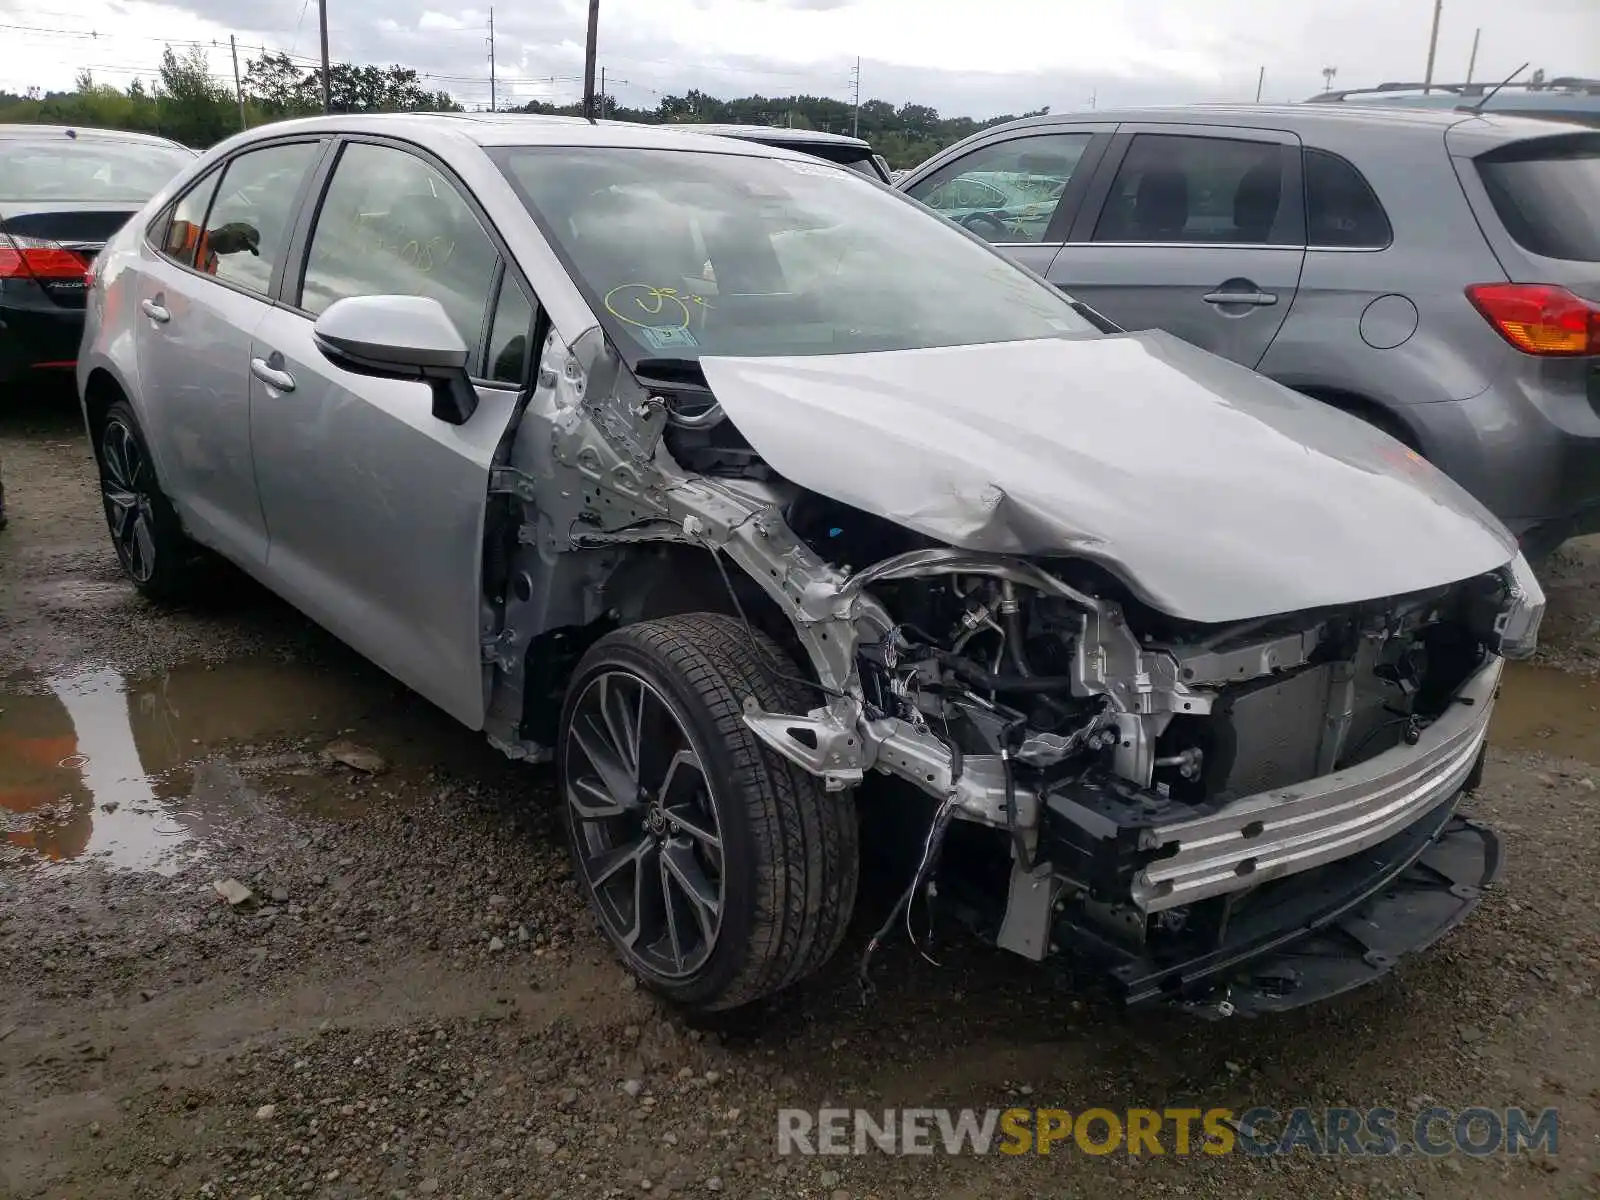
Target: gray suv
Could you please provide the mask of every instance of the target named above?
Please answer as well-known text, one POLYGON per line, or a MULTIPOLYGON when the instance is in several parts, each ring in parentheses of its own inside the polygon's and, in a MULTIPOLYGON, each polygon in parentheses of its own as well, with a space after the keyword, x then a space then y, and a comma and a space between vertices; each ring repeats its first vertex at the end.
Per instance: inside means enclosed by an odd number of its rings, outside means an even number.
POLYGON ((1600 525, 1600 132, 1552 122, 1454 112, 1295 104, 1291 106, 1196 106, 1032 118, 981 131, 929 160, 894 185, 999 247, 1117 325, 1135 329, 1159 327, 1380 426, 1453 476, 1512 528, 1532 556, 1600 525), (1008 202, 986 208, 973 202, 983 192, 1004 193, 1008 202))

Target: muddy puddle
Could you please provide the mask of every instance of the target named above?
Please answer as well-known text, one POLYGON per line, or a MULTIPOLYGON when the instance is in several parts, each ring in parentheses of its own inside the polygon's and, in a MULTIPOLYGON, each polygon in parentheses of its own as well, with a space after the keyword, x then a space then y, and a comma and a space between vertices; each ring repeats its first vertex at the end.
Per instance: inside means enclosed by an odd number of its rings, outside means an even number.
MULTIPOLYGON (((248 820, 259 805, 262 779, 293 776, 295 801, 323 817, 351 815, 370 803, 390 801, 438 768, 468 780, 531 770, 508 763, 473 734, 365 663, 241 660, 223 664, 192 664, 153 676, 129 678, 106 666, 52 676, 22 675, 0 681, 0 860, 55 866, 94 860, 119 868, 170 873, 199 857, 208 831, 248 820), (337 738, 374 750, 392 770, 370 777, 328 764, 321 751, 337 738)), ((1492 719, 1491 742, 1499 748, 1580 759, 1600 766, 1600 681, 1529 663, 1511 663, 1492 719)))
POLYGON ((1548 666, 1519 662, 1507 663, 1501 691, 1493 716, 1490 731, 1490 744, 1502 749, 1543 752, 1548 755, 1575 758, 1600 766, 1600 679, 1571 674, 1548 666))
POLYGON ((359 735, 382 754, 409 751, 418 758, 418 742, 449 722, 442 714, 417 712, 417 703, 401 686, 374 672, 326 670, 294 662, 246 661, 221 665, 195 664, 147 678, 126 678, 113 668, 100 667, 54 676, 19 676, 0 682, 0 857, 53 865, 96 859, 114 867, 172 873, 199 855, 207 830, 245 816, 260 799, 249 781, 273 770, 314 777, 328 772, 330 784, 344 780, 317 752, 338 734, 359 735))

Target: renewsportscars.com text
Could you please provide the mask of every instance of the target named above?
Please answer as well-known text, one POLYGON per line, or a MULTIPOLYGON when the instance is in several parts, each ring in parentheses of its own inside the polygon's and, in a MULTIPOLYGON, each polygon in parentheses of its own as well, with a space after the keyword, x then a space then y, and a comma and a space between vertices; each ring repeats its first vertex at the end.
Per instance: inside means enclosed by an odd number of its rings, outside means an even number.
POLYGON ((1302 1151, 1315 1155, 1390 1156, 1466 1154, 1476 1156, 1558 1150, 1559 1114, 1555 1109, 1430 1108, 1409 1117, 1389 1108, 1295 1108, 1284 1112, 1264 1106, 1240 1111, 1224 1108, 1064 1109, 1022 1107, 985 1110, 943 1108, 779 1110, 776 1148, 780 1154, 825 1155, 1042 1154, 1060 1153, 1152 1155, 1284 1155, 1302 1151))

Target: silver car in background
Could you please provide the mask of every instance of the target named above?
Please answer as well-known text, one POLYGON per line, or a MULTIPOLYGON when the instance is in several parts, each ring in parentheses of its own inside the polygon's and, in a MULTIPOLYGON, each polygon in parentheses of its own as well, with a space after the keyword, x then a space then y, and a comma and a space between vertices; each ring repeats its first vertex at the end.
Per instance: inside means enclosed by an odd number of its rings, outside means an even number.
POLYGON ((1002 947, 1037 960, 1059 951, 1097 969, 1129 1003, 1165 1002, 1211 1014, 1288 1008, 1372 979, 1461 920, 1499 865, 1494 833, 1455 814, 1478 775, 1503 658, 1532 651, 1544 600, 1508 532, 1450 480, 1382 432, 1164 333, 1105 335, 1072 299, 908 199, 845 168, 731 138, 550 118, 400 115, 323 118, 261 127, 214 148, 114 239, 99 259, 78 375, 114 547, 139 590, 167 601, 205 584, 204 553, 219 552, 513 758, 553 762, 577 872, 607 935, 636 976, 678 1004, 711 1010, 751 1003, 817 971, 845 938, 864 860, 893 871, 901 899, 861 960, 933 900, 1002 947))
POLYGON ((1512 115, 1319 103, 1295 105, 1196 105, 1041 116, 985 129, 933 157, 894 185, 936 209, 957 190, 1006 174, 1055 191, 1048 210, 1020 221, 1008 213, 956 215, 975 232, 1124 329, 1160 328, 1378 426, 1427 457, 1504 520, 1534 558, 1571 536, 1600 529, 1600 130, 1512 115))

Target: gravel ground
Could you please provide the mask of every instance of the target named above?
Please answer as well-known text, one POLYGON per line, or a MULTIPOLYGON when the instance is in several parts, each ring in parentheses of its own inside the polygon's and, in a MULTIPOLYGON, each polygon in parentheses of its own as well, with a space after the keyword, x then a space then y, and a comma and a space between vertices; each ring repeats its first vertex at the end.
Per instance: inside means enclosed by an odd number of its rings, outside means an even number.
POLYGON ((0 1194, 19 1197, 314 1196, 693 1196, 999 1200, 1025 1196, 1548 1197, 1600 1192, 1600 1027, 1597 1016, 1600 723, 1587 674, 1600 666, 1600 547, 1577 543, 1550 568, 1549 647, 1507 681, 1485 785, 1469 807, 1505 834, 1504 879, 1463 928, 1377 986, 1274 1020, 1209 1024, 1165 1014, 1131 1015, 1028 964, 947 933, 936 967, 899 945, 882 955, 876 1003, 861 1006, 850 963, 883 905, 870 895, 839 962, 806 987, 740 1019, 696 1027, 635 989, 606 951, 569 876, 545 769, 513 765, 254 587, 209 610, 163 611, 136 599, 115 568, 68 396, 0 409, 0 453, 14 520, 0 538, 0 1090, 0 1194), (775 1111, 828 1105, 1088 1108, 1386 1105, 1406 1114, 1433 1105, 1561 1109, 1559 1150, 1492 1159, 1100 1155, 779 1157, 775 1111), (252 896, 234 908, 217 895, 215 880, 237 880, 252 896))

